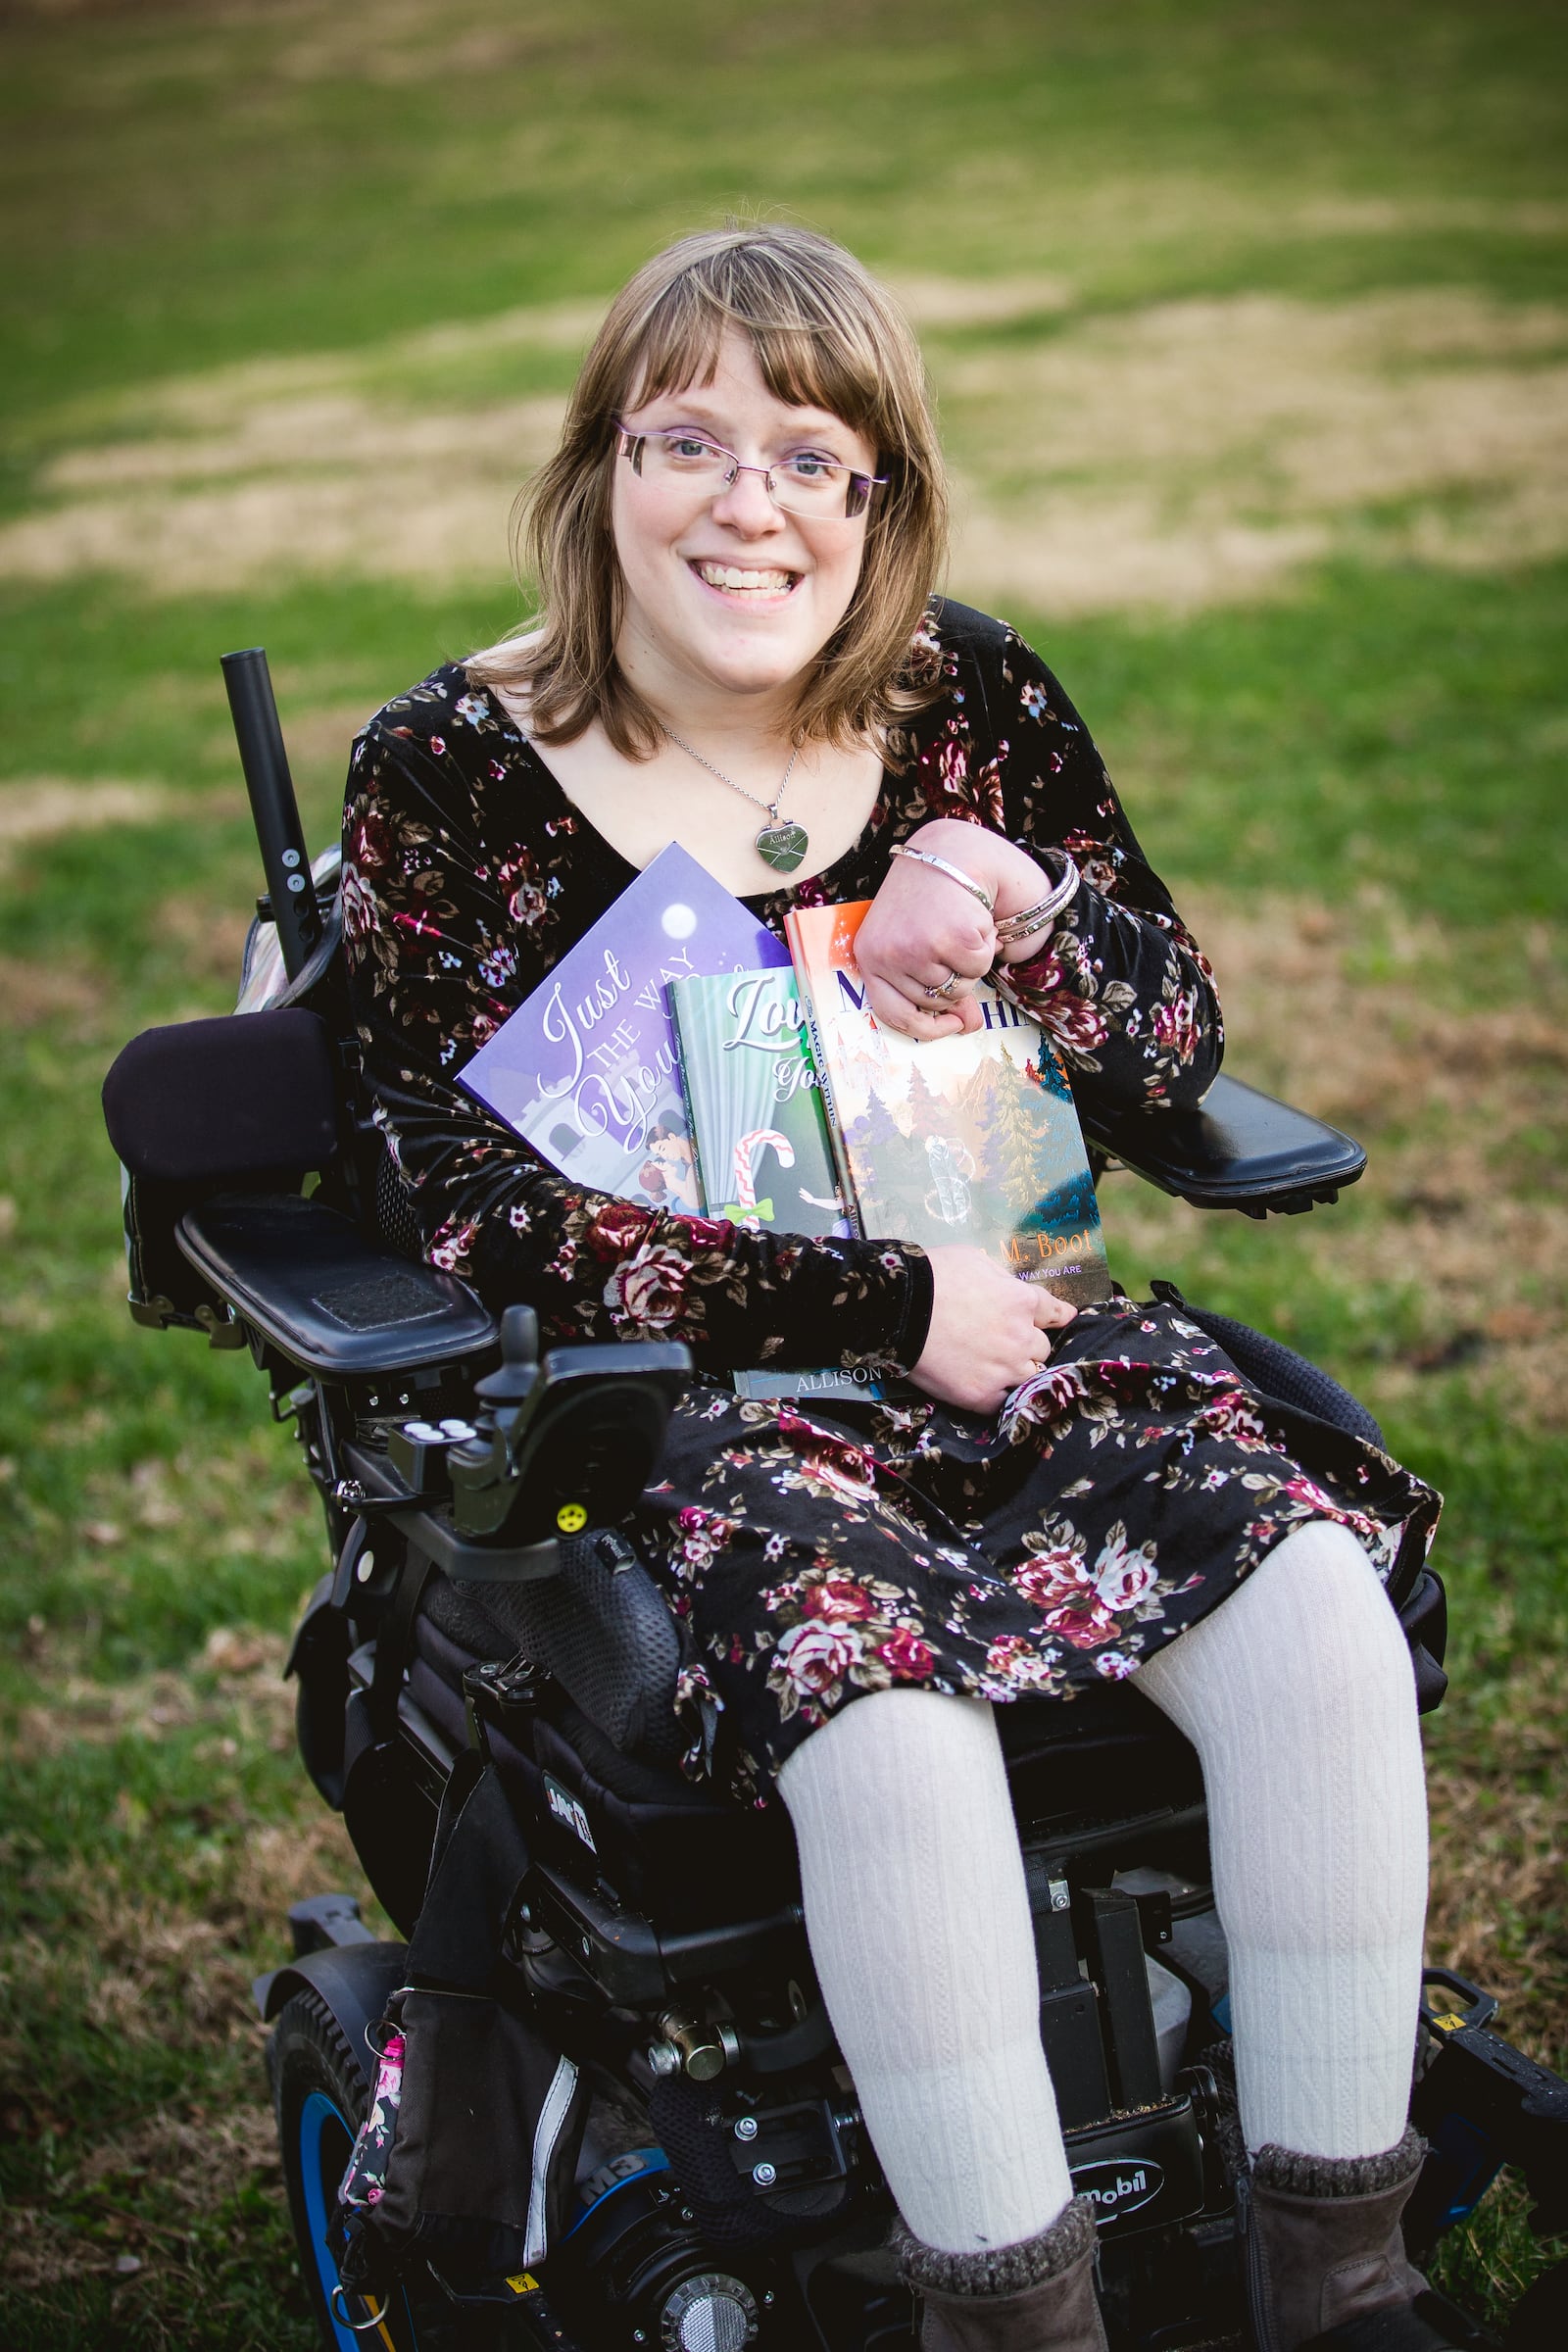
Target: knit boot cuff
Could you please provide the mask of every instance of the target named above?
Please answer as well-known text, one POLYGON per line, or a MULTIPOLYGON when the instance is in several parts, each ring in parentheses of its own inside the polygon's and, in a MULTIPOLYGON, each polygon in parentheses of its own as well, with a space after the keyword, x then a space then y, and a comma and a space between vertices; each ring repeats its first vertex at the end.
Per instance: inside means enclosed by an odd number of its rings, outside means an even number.
POLYGON ((1015 2293, 1062 2273, 1093 2250, 1096 2239, 1095 2201, 1080 2195, 1044 2230, 1029 2239, 999 2248, 960 2253, 936 2250, 917 2239, 900 2218, 891 2241, 907 2284, 924 2291, 973 2297, 1015 2293))
POLYGON ((1426 2143, 1413 2127, 1408 2127, 1396 2145, 1379 2154, 1346 2159, 1334 2159, 1294 2152, 1270 2143, 1260 2148, 1251 2163, 1253 2185, 1282 2194, 1330 2199, 1383 2193, 1408 2182, 1420 2170, 1426 2154, 1426 2143))

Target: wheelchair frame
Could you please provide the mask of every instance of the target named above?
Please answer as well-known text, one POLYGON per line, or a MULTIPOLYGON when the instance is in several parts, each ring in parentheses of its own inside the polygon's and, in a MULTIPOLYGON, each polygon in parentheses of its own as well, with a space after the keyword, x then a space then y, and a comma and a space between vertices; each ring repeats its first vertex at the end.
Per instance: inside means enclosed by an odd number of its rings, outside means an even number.
MULTIPOLYGON (((533 1853, 505 1924, 510 1996, 541 2020, 595 2082, 583 2212, 537 2278, 466 2283, 431 2270, 383 2299, 336 2284, 330 2172, 368 2085, 368 2039, 402 1973, 405 1946, 374 1940, 348 1896, 315 1896, 290 1912, 293 1956, 256 1987, 264 2019, 309 2016, 339 2036, 338 2075, 307 2097, 318 2158, 292 2153, 289 2187, 323 2343, 583 2346, 717 2341, 864 2352, 907 2338, 908 2306, 880 2248, 890 2208, 809 1968, 787 1837, 673 1782, 666 1739, 674 1645, 662 1646, 662 1603, 641 1565, 604 1550, 646 1480, 690 1360, 678 1346, 579 1347, 540 1356, 529 1309, 495 1320, 463 1283, 423 1263, 361 1084, 341 967, 335 858, 309 864, 264 655, 256 648, 223 661, 269 889, 247 956, 246 1015, 148 1033, 125 1049, 105 1086, 106 1117, 123 1164, 132 1316, 250 1351, 323 1500, 330 1559, 291 1648, 302 1757, 324 1800, 342 1810, 375 1891, 405 1935, 418 1914, 440 1796, 465 1746, 476 1746, 509 1779, 533 1853), (488 1601, 500 1631, 530 1630, 502 1655, 471 1652, 488 1601), (558 1514, 587 1496, 594 1527, 564 1544, 558 1514), (633 2163, 623 2146, 628 2109, 654 2118, 633 2163), (656 1864, 700 1855, 681 1886, 656 1864)), ((1160 2352, 1240 2327, 1229 2214, 1238 2134, 1226 2064, 1223 1943, 1208 1888, 1202 1791, 1192 1751, 1131 1687, 1075 1705, 1070 1743, 1004 1709, 1043 1987, 1040 2018, 1077 2182, 1101 2204, 1102 2296, 1114 2345, 1160 2352), (1175 2063, 1155 2028, 1152 1958, 1193 2004, 1175 2063), (1164 1776, 1158 1802, 1142 1792, 1152 1753, 1164 1776)), ((1433 2147, 1406 2224, 1418 2247, 1469 2214, 1504 2161, 1523 2170, 1542 2230, 1568 2225, 1568 2086, 1501 2040, 1489 1995, 1434 1971, 1413 2111, 1433 2147)), ((1096 1153, 1200 1206, 1299 1214, 1360 1177, 1366 1154, 1340 1133, 1225 1076, 1197 1112, 1084 1120, 1096 1153)), ((1426 1708, 1442 1699, 1442 1583, 1425 1570, 1396 1599, 1426 1708)), ((1255 1377, 1305 1379, 1314 1408, 1376 1435, 1363 1407, 1277 1345, 1226 1323, 1224 1345, 1258 1344, 1255 1377)))

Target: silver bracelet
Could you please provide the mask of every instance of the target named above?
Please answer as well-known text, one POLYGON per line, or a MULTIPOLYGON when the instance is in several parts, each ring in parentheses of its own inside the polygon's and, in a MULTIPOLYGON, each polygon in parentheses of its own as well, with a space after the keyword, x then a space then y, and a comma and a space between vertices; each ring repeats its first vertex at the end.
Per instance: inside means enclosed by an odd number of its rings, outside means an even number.
POLYGON ((1031 906, 997 923, 996 938, 1000 946, 1013 945, 1040 930, 1068 904, 1078 891, 1082 878, 1079 867, 1070 854, 1063 850, 1055 853, 1065 860, 1063 873, 1046 897, 1031 906))
POLYGON ((981 903, 989 915, 993 911, 994 901, 984 888, 959 868, 939 856, 900 844, 891 847, 890 856, 908 858, 945 874, 981 903))

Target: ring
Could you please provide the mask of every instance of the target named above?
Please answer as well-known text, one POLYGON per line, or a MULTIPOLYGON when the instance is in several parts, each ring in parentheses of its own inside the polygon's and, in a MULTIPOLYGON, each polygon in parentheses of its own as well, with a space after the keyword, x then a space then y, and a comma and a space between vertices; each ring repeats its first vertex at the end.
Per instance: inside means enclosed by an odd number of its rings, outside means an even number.
POLYGON ((948 979, 943 983, 924 987, 923 994, 928 999, 952 999, 956 989, 959 976, 956 970, 950 970, 948 979))

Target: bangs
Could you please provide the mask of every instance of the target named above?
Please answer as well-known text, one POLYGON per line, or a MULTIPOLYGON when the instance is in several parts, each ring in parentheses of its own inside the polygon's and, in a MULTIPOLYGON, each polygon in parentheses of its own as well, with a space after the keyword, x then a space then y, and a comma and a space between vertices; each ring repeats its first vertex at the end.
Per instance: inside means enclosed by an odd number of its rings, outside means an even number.
POLYGON ((787 406, 818 408, 882 446, 902 444, 901 420, 869 317, 856 315, 861 306, 844 301, 845 286, 818 288, 766 267, 771 256, 743 252, 705 257, 666 285, 628 337, 635 367, 621 397, 626 408, 714 380, 722 337, 731 328, 749 337, 767 390, 787 406))

